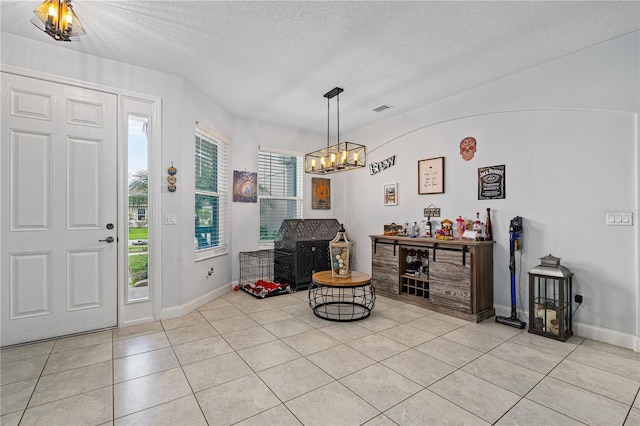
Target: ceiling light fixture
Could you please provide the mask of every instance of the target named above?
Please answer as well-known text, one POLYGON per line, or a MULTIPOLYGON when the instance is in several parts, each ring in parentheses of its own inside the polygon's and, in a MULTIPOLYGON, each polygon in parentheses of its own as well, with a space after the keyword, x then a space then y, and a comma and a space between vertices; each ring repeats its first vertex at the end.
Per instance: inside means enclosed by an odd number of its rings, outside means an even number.
POLYGON ((345 91, 341 88, 337 87, 323 95, 327 100, 327 106, 328 110, 327 119, 327 147, 307 154, 305 156, 305 172, 312 174, 325 174, 350 170, 366 166, 366 146, 350 142, 340 142, 339 113, 339 94, 345 91), (337 123, 338 143, 334 145, 330 146, 330 101, 335 96, 337 100, 337 123))
POLYGON ((73 9, 71 4, 71 0, 44 0, 34 11, 35 16, 30 20, 34 25, 58 41, 80 41, 79 36, 86 34, 83 27, 73 9))

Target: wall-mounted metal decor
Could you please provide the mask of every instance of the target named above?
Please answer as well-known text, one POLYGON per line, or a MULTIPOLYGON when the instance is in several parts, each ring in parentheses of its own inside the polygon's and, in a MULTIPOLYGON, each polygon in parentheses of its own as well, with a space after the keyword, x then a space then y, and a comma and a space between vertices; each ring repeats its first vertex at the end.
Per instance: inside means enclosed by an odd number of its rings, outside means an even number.
POLYGON ((437 157, 418 161, 418 194, 431 194, 444 193, 444 157, 437 157))
POLYGON ((470 161, 474 156, 477 149, 477 142, 475 138, 471 137, 465 137, 460 143, 460 154, 464 161, 470 161))
POLYGON ((504 199, 506 196, 506 165, 498 165, 496 166, 484 167, 478 168, 478 200, 504 199))
POLYGON ((374 163, 370 163, 369 166, 370 171, 370 175, 374 175, 395 165, 395 155, 394 155, 380 162, 374 163))
POLYGON ((170 167, 166 170, 169 176, 167 176, 168 186, 168 191, 171 192, 175 192, 177 189, 176 183, 177 179, 175 176, 177 173, 177 168, 174 167, 172 162, 170 167))

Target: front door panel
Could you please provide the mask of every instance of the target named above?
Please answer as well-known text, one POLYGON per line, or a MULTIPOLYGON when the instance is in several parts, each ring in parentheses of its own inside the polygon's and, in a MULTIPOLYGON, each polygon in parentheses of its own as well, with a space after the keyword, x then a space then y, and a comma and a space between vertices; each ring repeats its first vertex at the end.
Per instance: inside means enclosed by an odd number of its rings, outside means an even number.
POLYGON ((2 73, 2 118, 1 176, 2 204, 0 211, 1 254, 0 267, 2 306, 1 346, 108 327, 117 325, 117 242, 106 242, 107 237, 117 237, 117 229, 107 229, 107 223, 117 223, 117 146, 116 133, 117 102, 115 95, 10 74, 2 73))

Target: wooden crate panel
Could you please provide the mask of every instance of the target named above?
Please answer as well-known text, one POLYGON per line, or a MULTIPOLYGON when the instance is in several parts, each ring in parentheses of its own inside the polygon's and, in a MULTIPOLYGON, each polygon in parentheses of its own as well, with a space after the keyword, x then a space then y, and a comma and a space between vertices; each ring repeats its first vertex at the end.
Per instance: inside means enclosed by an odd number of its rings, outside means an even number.
POLYGON ((431 280, 429 284, 429 296, 432 303, 451 308, 464 312, 472 313, 470 284, 458 285, 448 282, 441 282, 431 280))
POLYGON ((387 244, 379 244, 372 246, 372 283, 375 288, 392 293, 396 294, 400 293, 399 287, 398 260, 397 254, 399 249, 396 246, 396 254, 394 257, 394 246, 387 244))
POLYGON ((462 260, 463 252, 436 250, 436 260, 430 260, 429 269, 429 278, 432 280, 451 283, 453 285, 465 286, 470 286, 471 276, 471 253, 465 253, 465 260, 464 265, 462 260))
POLYGON ((429 273, 430 283, 430 298, 433 303, 469 313, 472 313, 471 288, 471 254, 466 252, 463 265, 463 253, 455 251, 436 250, 436 261, 431 260, 429 273))

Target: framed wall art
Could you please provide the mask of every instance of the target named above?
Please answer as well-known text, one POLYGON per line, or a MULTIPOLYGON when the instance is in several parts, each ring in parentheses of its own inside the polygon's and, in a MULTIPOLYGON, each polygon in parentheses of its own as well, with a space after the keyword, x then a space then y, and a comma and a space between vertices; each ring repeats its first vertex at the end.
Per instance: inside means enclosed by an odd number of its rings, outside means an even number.
POLYGON ((383 192, 384 194, 384 200, 383 202, 385 206, 396 206, 398 203, 397 183, 391 183, 389 184, 385 184, 383 192))
POLYGON ((323 178, 312 178, 312 209, 331 209, 331 201, 330 186, 331 180, 323 178))
POLYGON ((495 165, 497 166, 483 167, 478 168, 478 200, 483 200, 504 199, 506 196, 506 165, 495 165))
POLYGON ((444 193, 444 157, 437 157, 418 161, 418 194, 433 194, 444 193))
POLYGON ((257 173, 253 172, 239 171, 234 171, 233 184, 233 202, 244 202, 257 203, 257 173))

